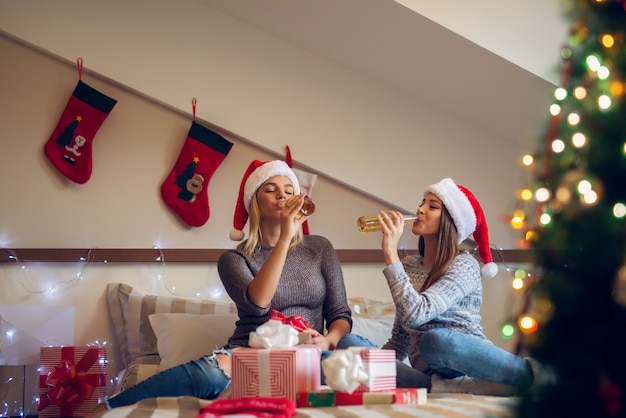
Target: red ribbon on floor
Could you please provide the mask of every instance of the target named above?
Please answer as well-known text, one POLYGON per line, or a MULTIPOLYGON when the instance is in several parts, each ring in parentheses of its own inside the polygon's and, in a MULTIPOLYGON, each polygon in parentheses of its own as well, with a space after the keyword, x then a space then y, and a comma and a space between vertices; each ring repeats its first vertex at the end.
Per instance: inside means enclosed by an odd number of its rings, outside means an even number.
POLYGON ((234 415, 241 416, 250 416, 268 418, 289 418, 296 415, 294 402, 287 398, 261 398, 220 399, 200 409, 199 413, 195 418, 220 418, 234 415))

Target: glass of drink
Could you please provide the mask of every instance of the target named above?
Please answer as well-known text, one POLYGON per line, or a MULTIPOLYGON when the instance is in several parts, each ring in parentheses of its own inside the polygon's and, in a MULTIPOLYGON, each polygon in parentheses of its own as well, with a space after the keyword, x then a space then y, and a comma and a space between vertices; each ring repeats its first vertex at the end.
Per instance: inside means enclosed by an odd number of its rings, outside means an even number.
MULTIPOLYGON (((300 214, 304 216, 309 216, 313 214, 315 210, 316 207, 314 202, 307 196, 304 200, 303 204, 300 210, 300 214)), ((281 201, 281 207, 284 207, 285 203, 281 201)))
POLYGON ((309 197, 305 197, 304 200, 303 205, 300 211, 301 214, 305 216, 309 216, 313 214, 316 208, 315 204, 309 197))

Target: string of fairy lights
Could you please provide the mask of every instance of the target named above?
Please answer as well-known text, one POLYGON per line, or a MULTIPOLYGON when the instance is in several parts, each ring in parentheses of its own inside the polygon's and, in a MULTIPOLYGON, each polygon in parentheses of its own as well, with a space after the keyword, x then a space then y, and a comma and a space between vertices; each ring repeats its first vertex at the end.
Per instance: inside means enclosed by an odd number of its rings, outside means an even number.
POLYGON ((16 271, 19 278, 19 282, 28 294, 55 294, 60 287, 77 285, 80 281, 84 279, 84 273, 86 268, 93 260, 94 248, 89 248, 87 256, 79 258, 80 265, 77 272, 71 275, 66 279, 56 280, 45 286, 39 286, 35 283, 33 278, 30 274, 30 268, 27 262, 22 261, 12 249, 2 248, 2 250, 8 254, 7 259, 15 262, 16 271))
MULTIPOLYGON (((49 280, 50 275, 46 274, 45 280, 40 278, 32 270, 31 266, 38 263, 25 261, 20 259, 14 250, 7 248, 0 248, 2 252, 7 254, 6 258, 14 263, 16 275, 20 284, 27 293, 33 295, 55 295, 64 287, 76 286, 85 279, 86 271, 94 261, 94 256, 99 247, 92 247, 87 250, 87 255, 83 257, 79 257, 77 271, 66 275, 61 274, 67 278, 55 279, 49 280)), ((212 299, 219 299, 222 295, 224 290, 222 286, 218 285, 211 285, 205 288, 206 295, 199 290, 195 289, 191 292, 186 292, 174 283, 169 280, 166 272, 168 267, 165 256, 161 248, 156 245, 152 247, 155 251, 155 261, 157 269, 153 274, 153 278, 171 295, 187 298, 197 298, 208 297, 212 299)), ((108 260, 103 260, 102 263, 108 264, 108 260)))
MULTIPOLYGON (((67 278, 51 280, 39 280, 31 270, 31 263, 20 259, 14 250, 7 248, 0 249, 7 254, 7 259, 14 262, 14 267, 20 284, 27 293, 34 295, 54 295, 60 292, 61 288, 79 285, 85 278, 88 268, 93 264, 95 255, 99 247, 92 247, 87 250, 87 255, 79 257, 77 271, 67 274, 67 278)), ((155 251, 155 265, 158 270, 151 275, 156 282, 161 284, 169 294, 187 298, 200 298, 204 297, 201 291, 195 290, 191 293, 182 292, 176 284, 168 281, 166 258, 161 248, 156 245, 152 247, 155 251)), ((509 266, 505 262, 502 256, 500 261, 496 260, 506 272, 512 272, 516 278, 513 282, 513 286, 517 293, 521 292, 524 284, 528 281, 527 273, 523 270, 509 266)), ((211 299, 219 299, 224 291, 222 286, 212 286, 205 290, 211 299)), ((508 327, 502 331, 502 338, 508 339, 513 336, 512 328, 507 320, 508 327)), ((479 248, 476 244, 473 249, 467 250, 475 254, 479 248)), ((104 265, 108 263, 107 259, 103 261, 104 265)), ((496 253, 501 250, 493 249, 496 253)))

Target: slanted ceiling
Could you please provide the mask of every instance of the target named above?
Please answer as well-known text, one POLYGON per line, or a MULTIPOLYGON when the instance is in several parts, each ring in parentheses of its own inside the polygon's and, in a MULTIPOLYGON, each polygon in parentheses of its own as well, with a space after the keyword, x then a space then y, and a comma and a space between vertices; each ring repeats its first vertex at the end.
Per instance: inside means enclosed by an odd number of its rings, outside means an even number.
POLYGON ((537 115, 531 104, 543 103, 544 97, 538 102, 533 97, 541 83, 536 77, 553 83, 557 81, 558 52, 566 32, 555 1, 504 2, 487 0, 468 2, 442 2, 418 0, 338 1, 315 1, 197 0, 210 7, 366 76, 412 97, 485 129, 504 139, 519 140, 521 132, 526 132, 529 120, 537 115), (501 109, 505 102, 508 109, 501 109))
POLYGON ((281 156, 285 145, 291 146, 296 164, 402 209, 415 210, 420 189, 446 175, 472 186, 495 221, 509 205, 520 182, 519 155, 533 149, 549 102, 558 55, 555 49, 553 62, 546 62, 546 52, 537 49, 537 31, 547 32, 543 48, 556 49, 558 26, 554 26, 554 7, 546 9, 544 0, 528 1, 542 11, 527 27, 533 41, 524 46, 519 33, 520 4, 509 17, 501 4, 491 1, 459 2, 455 5, 421 5, 419 1, 365 0, 111 0, 103 2, 33 0, 26 2, 0 0, 0 31, 72 63, 83 56, 86 73, 94 72, 178 111, 191 114, 191 97, 198 97, 197 116, 281 156), (507 18, 516 34, 510 48, 517 53, 506 55, 506 25, 498 21, 507 18), (490 37, 484 33, 491 27, 499 30, 490 37), (471 26, 460 16, 471 18, 471 26), (518 55, 520 49, 532 52, 518 55))

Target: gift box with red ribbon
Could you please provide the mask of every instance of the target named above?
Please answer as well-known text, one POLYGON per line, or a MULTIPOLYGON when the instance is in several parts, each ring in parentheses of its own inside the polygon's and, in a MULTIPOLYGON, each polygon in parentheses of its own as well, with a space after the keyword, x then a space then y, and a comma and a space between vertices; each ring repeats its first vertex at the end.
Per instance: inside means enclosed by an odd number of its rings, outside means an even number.
POLYGON ((104 398, 106 394, 106 367, 107 363, 106 350, 98 347, 84 346, 65 346, 61 347, 41 347, 40 352, 39 385, 39 417, 82 417, 88 415, 104 398))
POLYGON ((271 310, 271 319, 280 321, 284 324, 288 325, 295 329, 299 334, 299 343, 305 343, 311 338, 311 334, 308 330, 314 326, 307 324, 305 319, 300 315, 293 315, 286 318, 281 312, 276 310, 271 310))
POLYGON ((390 404, 413 405, 422 405, 427 403, 427 389, 423 388, 403 388, 391 391, 375 392, 355 392, 351 393, 328 390, 324 390, 315 392, 302 392, 298 394, 298 400, 297 405, 299 408, 306 407, 324 407, 373 404, 390 404))
POLYGON ((252 397, 287 398, 296 403, 298 392, 319 391, 321 386, 321 370, 320 361, 321 351, 315 346, 298 346, 290 348, 263 349, 247 348, 239 348, 232 351, 232 399, 252 397))

